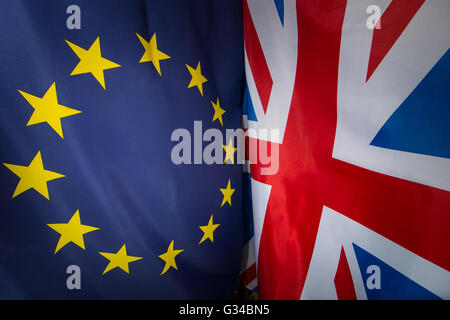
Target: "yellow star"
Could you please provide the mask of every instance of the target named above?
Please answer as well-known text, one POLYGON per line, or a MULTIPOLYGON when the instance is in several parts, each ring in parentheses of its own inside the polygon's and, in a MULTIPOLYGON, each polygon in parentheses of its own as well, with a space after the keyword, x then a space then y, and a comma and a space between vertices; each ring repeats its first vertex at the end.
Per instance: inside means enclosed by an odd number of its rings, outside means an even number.
POLYGON ((188 65, 186 63, 186 66, 192 77, 190 82, 188 86, 188 88, 190 88, 194 86, 198 86, 197 87, 203 97, 203 83, 209 81, 201 74, 201 70, 200 61, 199 61, 197 66, 196 69, 194 69, 188 65))
POLYGON ((6 167, 20 178, 20 180, 16 188, 12 197, 13 198, 30 189, 34 189, 44 197, 49 200, 49 197, 47 183, 49 181, 60 178, 65 177, 64 175, 54 172, 50 171, 44 169, 43 163, 40 150, 34 158, 29 166, 23 166, 3 163, 6 167))
POLYGON ((174 269, 178 270, 175 260, 175 257, 184 250, 174 250, 174 240, 172 240, 168 248, 167 252, 166 252, 162 254, 158 257, 164 261, 165 261, 165 265, 160 275, 162 275, 171 267, 176 268, 174 269))
POLYGON ((136 32, 136 34, 144 48, 145 48, 145 52, 141 59, 138 63, 148 62, 152 62, 154 66, 161 77, 161 74, 160 65, 159 61, 161 60, 170 59, 171 57, 162 52, 158 50, 157 46, 156 33, 154 33, 152 37, 149 42, 148 42, 138 34, 136 32))
POLYGON ((229 159, 233 165, 234 163, 234 152, 236 152, 237 148, 235 148, 234 149, 232 140, 230 137, 229 143, 227 146, 223 145, 223 149, 224 149, 226 153, 224 161, 225 164, 229 159))
POLYGON ((221 191, 223 195, 223 199, 221 204, 221 208, 226 202, 231 206, 231 197, 235 191, 235 189, 232 189, 230 185, 230 178, 228 181, 227 187, 224 189, 221 188, 220 191, 221 191))
POLYGON ((219 100, 219 98, 217 98, 217 100, 216 104, 212 101, 211 100, 212 107, 213 105, 214 111, 213 122, 218 119, 223 127, 223 123, 222 116, 226 111, 225 110, 221 108, 219 100))
POLYGON ((129 268, 128 264, 135 261, 142 259, 142 257, 128 256, 127 253, 125 243, 119 250, 117 253, 111 253, 99 252, 99 254, 103 256, 110 261, 109 263, 102 274, 103 275, 113 269, 117 267, 121 268, 124 271, 128 274, 129 274, 129 268))
POLYGON ((79 210, 77 210, 71 218, 68 223, 48 224, 46 225, 48 226, 60 234, 61 234, 60 238, 58 242, 54 253, 56 254, 60 249, 70 242, 72 242, 80 247, 85 250, 84 240, 83 235, 92 231, 98 230, 99 228, 94 227, 81 224, 79 210))
POLYGON ((56 87, 54 82, 42 98, 30 94, 19 90, 18 91, 34 109, 34 111, 29 120, 27 126, 46 122, 61 138, 64 138, 61 123, 61 118, 71 116, 82 112, 59 104, 58 104, 56 87))
POLYGON ((213 242, 213 234, 215 230, 216 229, 221 225, 219 224, 213 224, 213 216, 212 214, 209 220, 208 225, 204 226, 199 226, 199 227, 203 232, 204 233, 202 238, 199 243, 200 244, 207 239, 210 239, 211 242, 213 242))
POLYGON ((104 70, 120 67, 121 66, 111 61, 106 59, 101 56, 100 41, 99 36, 96 39, 88 50, 86 50, 66 40, 65 41, 79 58, 80 62, 76 66, 70 75, 77 75, 86 73, 90 73, 94 76, 105 90, 104 70))

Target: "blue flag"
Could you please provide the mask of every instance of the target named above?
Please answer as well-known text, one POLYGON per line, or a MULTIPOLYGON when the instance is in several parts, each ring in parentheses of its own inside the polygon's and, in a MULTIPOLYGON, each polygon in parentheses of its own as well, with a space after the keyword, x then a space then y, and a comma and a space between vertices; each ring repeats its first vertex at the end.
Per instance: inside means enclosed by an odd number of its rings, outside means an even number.
POLYGON ((0 299, 185 299, 230 298, 239 272, 243 233, 241 170, 236 161, 235 139, 216 141, 204 133, 213 128, 215 140, 228 129, 240 128, 243 69, 243 50, 241 4, 239 0, 213 1, 28 1, 11 0, 0 3, 1 48, 0 53, 0 163, 0 299), (220 143, 220 148, 207 148, 210 142, 220 143), (211 164, 207 154, 220 160, 211 164))

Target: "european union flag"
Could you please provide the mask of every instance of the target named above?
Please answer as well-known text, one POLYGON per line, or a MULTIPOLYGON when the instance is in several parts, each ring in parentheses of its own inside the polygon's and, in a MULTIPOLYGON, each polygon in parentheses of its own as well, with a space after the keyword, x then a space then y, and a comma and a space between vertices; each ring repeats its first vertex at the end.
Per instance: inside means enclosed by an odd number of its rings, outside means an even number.
POLYGON ((99 1, 30 1, 8 0, 0 3, 0 108, 1 112, 0 125, 0 299, 97 299, 180 299, 231 298, 239 270, 243 235, 242 219, 241 168, 237 164, 236 139, 214 141, 229 128, 240 128, 243 69, 243 44, 240 0, 193 1, 99 1), (213 151, 208 153, 209 142, 219 144, 213 151), (208 154, 221 161, 206 161, 208 154))

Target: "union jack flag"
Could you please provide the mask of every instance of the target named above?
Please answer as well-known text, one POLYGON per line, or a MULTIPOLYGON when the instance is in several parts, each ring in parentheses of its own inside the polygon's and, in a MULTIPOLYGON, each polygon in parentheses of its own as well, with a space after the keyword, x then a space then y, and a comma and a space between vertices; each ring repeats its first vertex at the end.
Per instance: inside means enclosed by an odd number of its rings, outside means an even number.
POLYGON ((279 150, 277 174, 264 175, 261 170, 268 165, 260 162, 250 164, 254 235, 249 243, 241 277, 253 288, 257 281, 261 298, 270 299, 450 299, 450 293, 450 132, 450 52, 450 2, 446 0, 329 0, 325 1, 291 0, 244 0, 243 5, 246 77, 247 83, 244 105, 244 124, 248 129, 249 143, 267 140, 271 150, 279 150), (375 28, 369 28, 370 6, 376 6, 380 15, 375 28), (258 129, 278 129, 279 135, 262 137, 257 135, 258 129))

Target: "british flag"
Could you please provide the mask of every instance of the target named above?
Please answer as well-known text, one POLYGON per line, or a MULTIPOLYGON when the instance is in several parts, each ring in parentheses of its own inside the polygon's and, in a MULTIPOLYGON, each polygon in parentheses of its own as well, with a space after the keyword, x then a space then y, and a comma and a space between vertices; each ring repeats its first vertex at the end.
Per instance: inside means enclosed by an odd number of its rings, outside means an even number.
POLYGON ((448 86, 450 82, 450 0, 316 0, 244 0, 243 5, 246 73, 247 83, 244 105, 244 125, 254 130, 248 133, 250 143, 265 140, 279 152, 277 173, 269 175, 261 173, 266 165, 259 161, 250 165, 254 235, 247 247, 242 276, 245 284, 255 287, 257 280, 261 298, 268 299, 450 299, 450 91, 448 86), (375 6, 380 15, 375 28, 369 26, 370 15, 369 6, 375 6), (277 129, 280 135, 262 137, 257 134, 260 129, 277 129))

